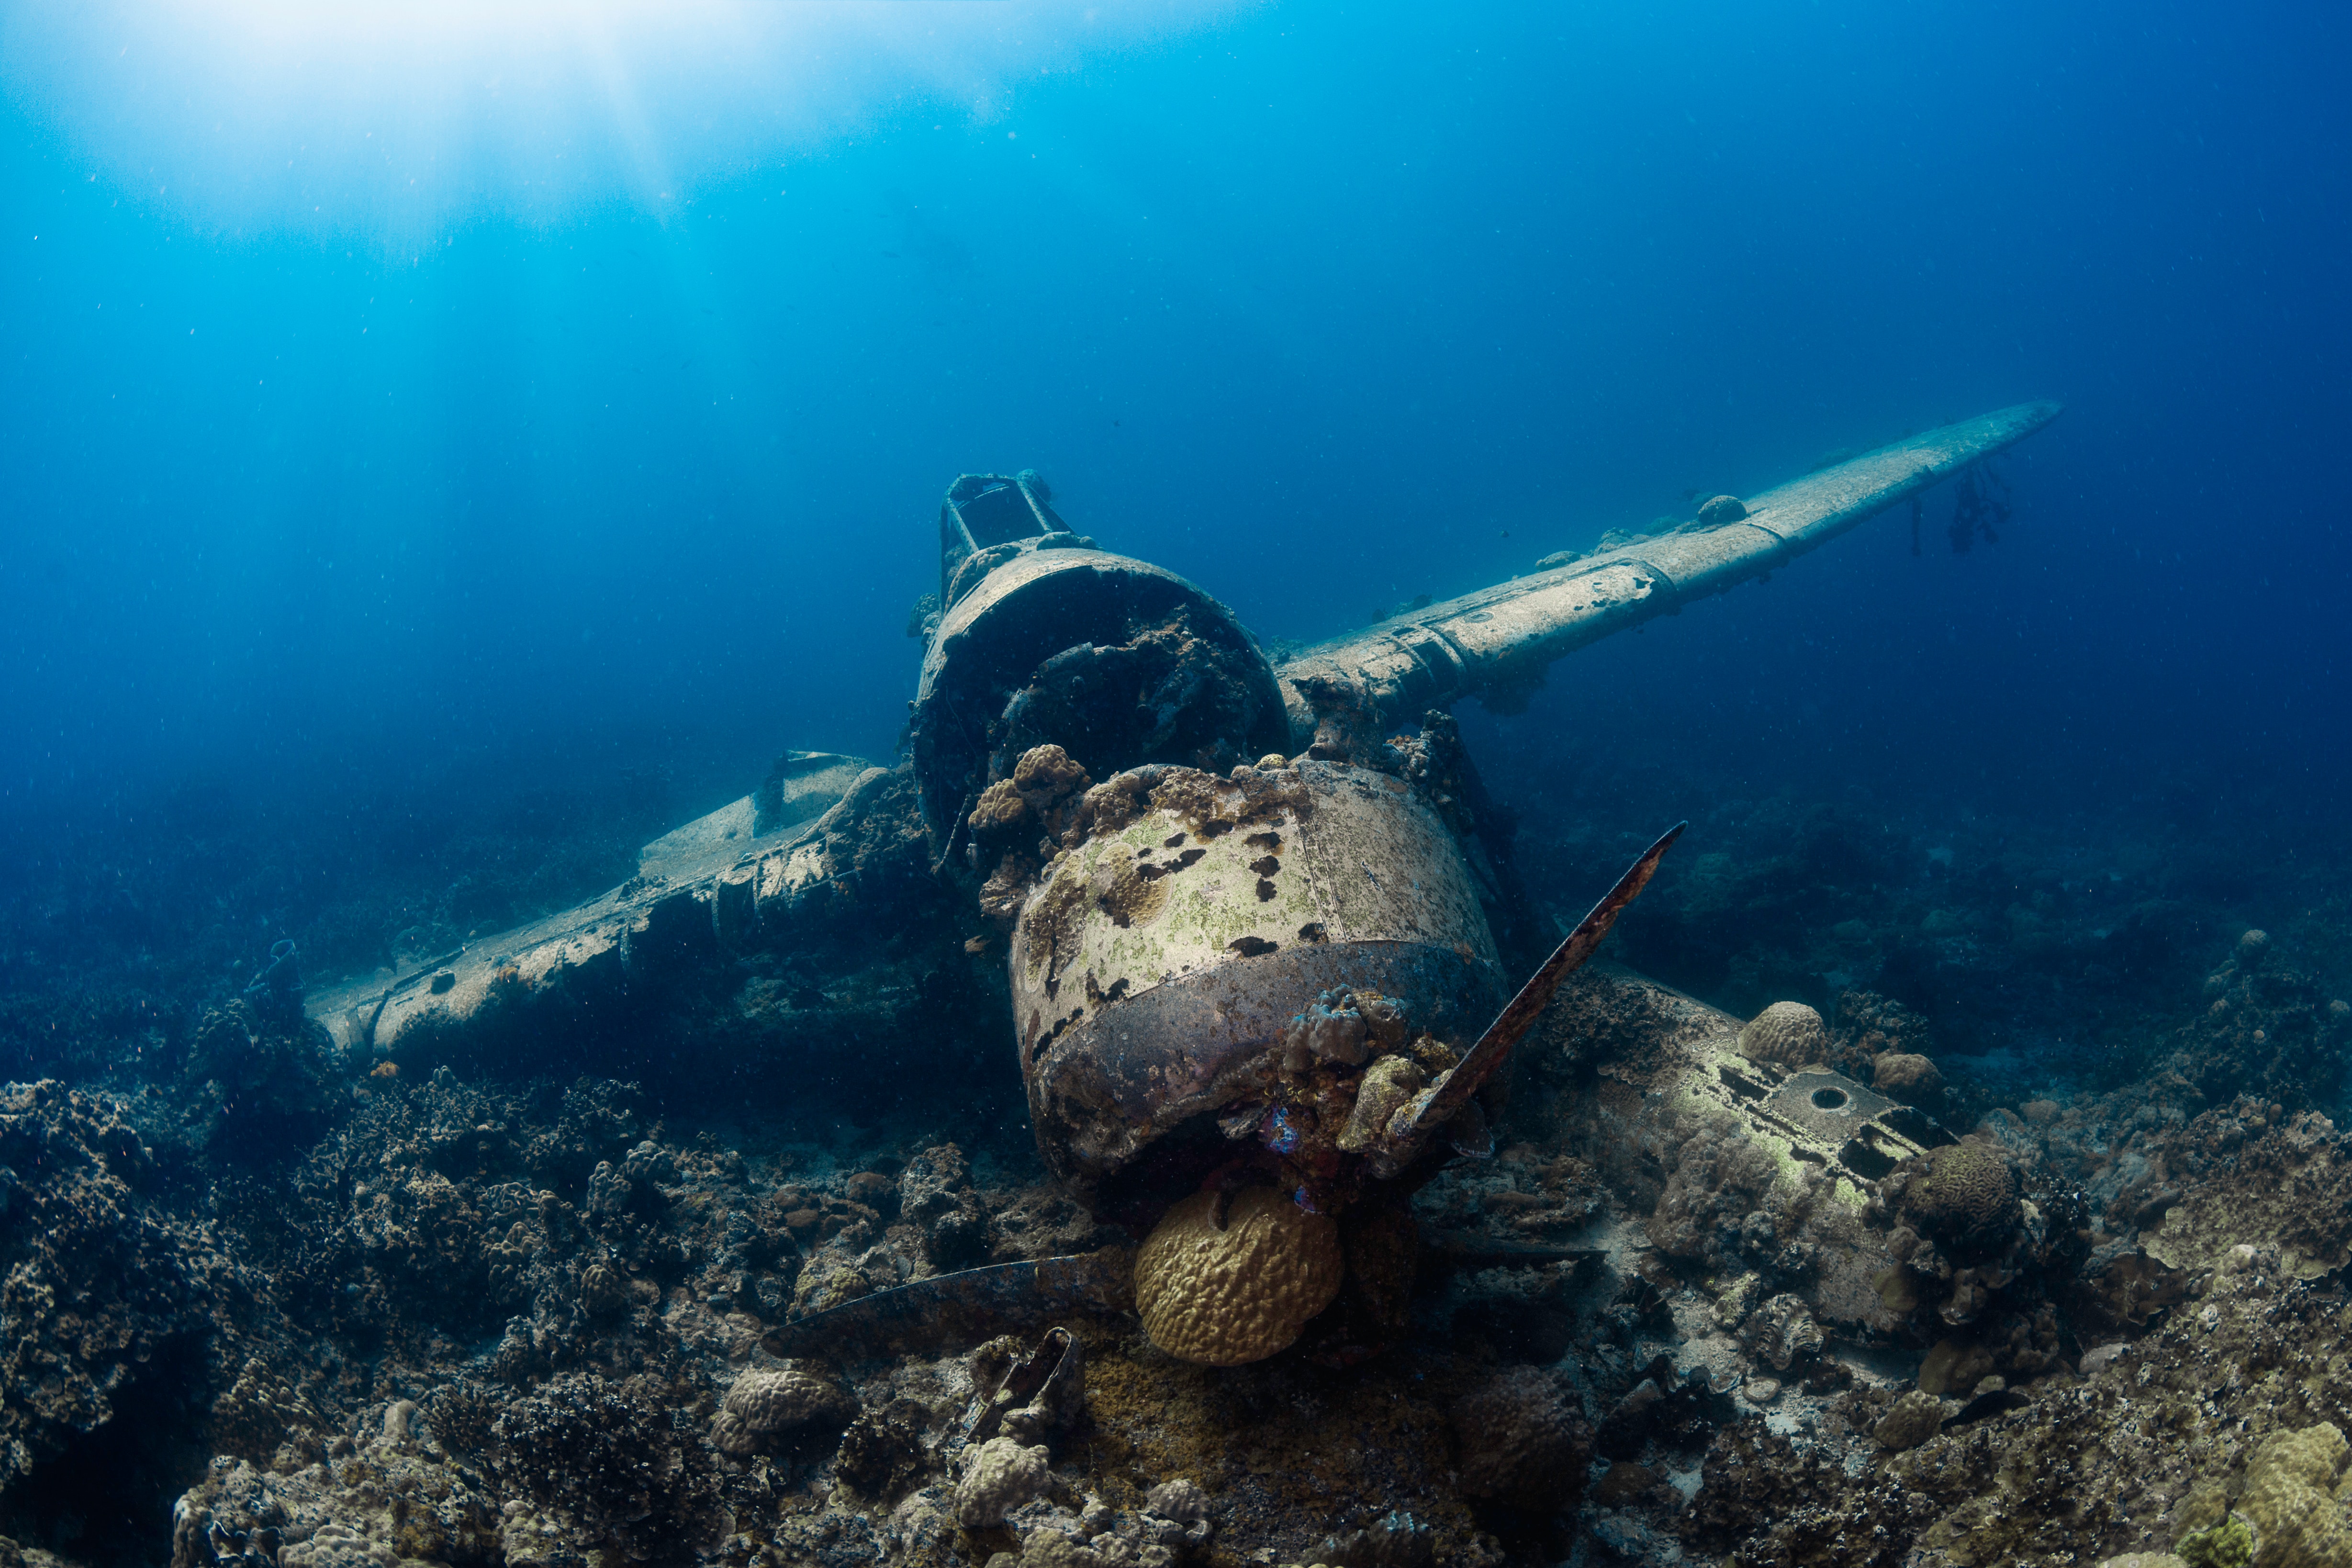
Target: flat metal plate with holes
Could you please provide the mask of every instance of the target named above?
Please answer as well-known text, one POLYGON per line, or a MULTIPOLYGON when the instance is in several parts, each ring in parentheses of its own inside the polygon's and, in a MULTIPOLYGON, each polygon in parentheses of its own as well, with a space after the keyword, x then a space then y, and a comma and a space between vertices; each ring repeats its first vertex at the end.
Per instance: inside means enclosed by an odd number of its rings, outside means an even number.
POLYGON ((1738 1109, 1756 1125, 1789 1142, 1793 1158, 1839 1172, 1860 1184, 1877 1181, 1904 1161, 1954 1140, 1952 1135, 1927 1113, 1894 1101, 1843 1074, 1819 1068, 1794 1071, 1776 1064, 1758 1063, 1732 1054, 1714 1064, 1720 1102, 1738 1109))
POLYGON ((1774 1114, 1805 1130, 1822 1142, 1833 1146, 1843 1144, 1862 1125, 1891 1108, 1894 1102, 1840 1073, 1808 1069, 1792 1074, 1766 1098, 1765 1106, 1774 1114))

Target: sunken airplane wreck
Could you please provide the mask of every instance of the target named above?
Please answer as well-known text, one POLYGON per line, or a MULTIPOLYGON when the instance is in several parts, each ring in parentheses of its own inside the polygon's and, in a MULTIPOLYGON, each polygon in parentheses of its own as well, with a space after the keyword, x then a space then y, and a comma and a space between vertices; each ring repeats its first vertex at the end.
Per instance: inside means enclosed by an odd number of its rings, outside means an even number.
MULTIPOLYGON (((310 1000, 347 1050, 418 1066, 492 1052, 516 1031, 620 1006, 633 984, 871 920, 911 874, 928 888, 890 917, 977 924, 969 951, 1004 950, 1008 1035, 1045 1163, 1087 1210, 1145 1238, 1139 1251, 982 1266, 838 1301, 814 1292, 768 1339, 780 1355, 958 1326, 1043 1326, 1076 1303, 1134 1309, 1162 1350, 1210 1365, 1248 1363, 1292 1347, 1335 1366, 1373 1355, 1401 1334, 1417 1248, 1502 1254, 1531 1244, 1416 1234, 1406 1198, 1445 1161, 1487 1153, 1512 1050, 1645 883, 1680 829, 1667 830, 1546 959, 1492 811, 1446 710, 1463 696, 1508 696, 1574 648, 1763 574, 2042 428, 2059 405, 2034 402, 1925 432, 1740 501, 1717 497, 1692 524, 1418 609, 1275 662, 1207 591, 1069 530, 1034 474, 959 478, 940 506, 940 587, 918 611, 926 649, 902 763, 888 770, 834 753, 790 753, 753 795, 647 845, 632 880, 580 908, 310 1000)), ((1892 1267, 1859 1211, 1877 1178, 1951 1138, 1926 1116, 1833 1072, 1738 1050, 1739 1022, 1626 971, 1601 966, 1559 1027, 1640 1037, 1642 1069, 1601 1079, 1586 1113, 1637 1121, 1658 1104, 1757 1143, 1793 1182, 1834 1179, 1849 1244, 1806 1291, 1815 1317, 1865 1333, 1890 1310, 1872 1284, 1892 1267)))

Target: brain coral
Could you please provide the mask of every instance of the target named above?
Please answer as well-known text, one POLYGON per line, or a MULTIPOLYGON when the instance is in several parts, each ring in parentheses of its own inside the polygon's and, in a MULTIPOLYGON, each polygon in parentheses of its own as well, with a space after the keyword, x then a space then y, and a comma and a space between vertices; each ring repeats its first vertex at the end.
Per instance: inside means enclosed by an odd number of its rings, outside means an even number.
POLYGON ((1262 1359, 1287 1347, 1337 1293, 1345 1269, 1337 1228, 1330 1217, 1307 1213, 1273 1188, 1251 1187, 1233 1194, 1222 1229, 1214 1222, 1220 1194, 1202 1192, 1173 1206, 1141 1247, 1135 1269, 1137 1300, 1146 1331, 1155 1345, 1181 1359, 1210 1365, 1236 1365, 1262 1359))
POLYGON ((827 1379, 788 1366, 780 1369, 745 1372, 732 1384, 712 1426, 712 1440, 722 1451, 740 1457, 758 1450, 766 1436, 819 1423, 838 1427, 856 1415, 856 1404, 843 1389, 827 1379))
POLYGON ((1939 1068, 1932 1059, 1918 1054, 1886 1052, 1874 1058, 1873 1089, 1901 1103, 1911 1105, 1931 1105, 1941 1098, 1943 1084, 1939 1068))
POLYGON ((1826 1059, 1827 1034, 1819 1012, 1805 1004, 1786 1001, 1774 1003, 1743 1027, 1738 1039, 1738 1049, 1750 1059, 1801 1067, 1826 1059))
POLYGON ((1927 1158, 1926 1172, 1913 1175, 1905 1195, 1905 1205, 1924 1231, 1941 1241, 1969 1248, 1997 1247, 2021 1215, 2015 1179, 2005 1158, 1995 1149, 1983 1143, 1963 1142, 1937 1149, 1927 1158))

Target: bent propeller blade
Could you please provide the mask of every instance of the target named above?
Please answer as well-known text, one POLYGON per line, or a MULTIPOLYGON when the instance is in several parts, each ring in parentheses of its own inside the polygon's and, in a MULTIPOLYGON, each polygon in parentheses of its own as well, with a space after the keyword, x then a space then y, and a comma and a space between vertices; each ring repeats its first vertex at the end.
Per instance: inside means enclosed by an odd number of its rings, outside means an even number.
POLYGON ((1667 849, 1688 826, 1686 821, 1672 826, 1645 851, 1520 989, 1445 1081, 1417 1107, 1407 1127, 1398 1130, 1407 1136, 1419 1136, 1450 1121, 1505 1061, 1567 977, 1589 959, 1621 914, 1647 886, 1667 849))

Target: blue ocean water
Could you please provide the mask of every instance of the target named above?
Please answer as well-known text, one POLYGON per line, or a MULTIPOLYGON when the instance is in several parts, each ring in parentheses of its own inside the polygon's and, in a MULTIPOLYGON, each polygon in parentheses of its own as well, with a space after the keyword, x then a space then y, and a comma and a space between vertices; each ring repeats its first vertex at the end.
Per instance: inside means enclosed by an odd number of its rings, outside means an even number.
POLYGON ((1469 722, 1503 784, 1619 763, 1727 785, 2053 815, 2159 800, 2184 821, 2216 813, 2284 856, 2344 821, 2347 361, 2344 20, 2322 7, 1153 5, 709 5, 688 7, 21 6, 5 17, 0 183, 0 796, 23 855, 74 813, 128 814, 189 783, 359 839, 399 830, 366 814, 441 792, 667 769, 678 816, 730 798, 787 745, 890 755, 917 671, 908 606, 934 579, 933 509, 958 471, 1040 468, 1074 527, 1201 582, 1268 638, 1328 636, 1416 594, 1466 591, 1717 490, 1750 494, 1841 450, 2034 396, 2069 409, 2006 463, 2017 512, 1999 543, 1949 553, 1936 499, 1923 555, 1890 516, 1774 577, 1559 665, 1527 714, 1469 722))
MULTIPOLYGON (((1178 0, 7 0, 0 5, 0 1557, 37 1542, 88 1568, 367 1550, 569 1561, 850 1561, 871 1540, 998 1547, 942 1460, 1010 1395, 955 1409, 963 1305, 1083 1310, 1067 1273, 961 1274, 1140 1238, 1183 1190, 1255 1171, 1312 1209, 1362 1173, 1331 1129, 1382 1129, 1336 1068, 1380 1038, 1388 1086, 1415 1084, 1359 973, 1311 1100, 1202 1108, 1088 1193, 1049 1173, 1192 1074, 1202 986, 1141 1050, 1095 1037, 1123 1103, 1038 1065, 1080 1011, 1016 1021, 1003 954, 1034 829, 1062 833, 1068 800, 997 817, 989 851, 931 879, 908 793, 864 793, 827 881, 761 901, 638 876, 641 844, 746 795, 786 748, 898 756, 950 479, 1036 468, 1073 528, 1199 583, 1270 643, 1310 643, 1936 425, 2041 398, 2066 412, 1996 463, 2014 510, 1958 552, 1950 484, 1777 572, 1570 655, 1526 700, 1461 705, 1471 781, 1439 721, 1416 742, 1520 974, 1675 821, 1690 826, 1599 954, 1731 1015, 1696 1022, 1596 965, 1441 1146, 1348 1219, 1348 1293, 1302 1345, 1202 1398, 1088 1331, 1101 1447, 1055 1436, 1067 1501, 1136 1503, 1199 1468, 1221 1559, 1409 1562, 1441 1509, 1536 1563, 1964 1552, 1975 1561, 2221 1552, 2229 1526, 2173 1537, 2285 1449, 2352 1422, 2329 1380, 2265 1375, 2284 1354, 2338 1367, 2352 1100, 2352 495, 2350 19, 2326 5, 1821 0, 1467 5, 1178 0), (714 1448, 746 1371, 837 1303, 947 1279, 912 1304, 905 1374, 861 1379, 858 1444, 714 1448), (1767 1193, 1735 1124, 1799 1115, 1853 1185, 1767 1193), (1819 1012, 1741 1047, 1786 1096, 1684 1046, 1794 1001, 1819 1012), (510 942, 515 927, 625 887, 642 925, 510 942), (1890 1424, 1948 1377, 1944 1448, 1889 1466, 1890 1424), (1867 1078, 1889 1137, 1975 1142, 1903 1163, 1841 1123, 1867 1078), (1524 1447, 1541 1481, 1466 1495, 1478 1448, 1524 1447), (1581 1410, 1614 1463, 1588 1491, 1581 1410), (1736 1131, 1686 1114, 1720 1082, 1736 1131)), ((1225 950, 1288 986, 1328 932, 1288 923, 1225 950)), ((1055 1370, 1024 1418, 1076 1410, 1080 1362, 1055 1370)), ((1471 980, 1429 1018, 1469 1046, 1471 980)))

